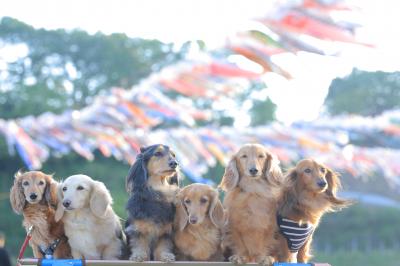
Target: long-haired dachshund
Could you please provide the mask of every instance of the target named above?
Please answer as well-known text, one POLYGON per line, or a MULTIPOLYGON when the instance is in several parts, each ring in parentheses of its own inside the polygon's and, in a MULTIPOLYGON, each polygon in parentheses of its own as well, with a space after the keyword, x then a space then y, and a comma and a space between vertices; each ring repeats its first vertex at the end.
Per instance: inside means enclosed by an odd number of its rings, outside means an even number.
POLYGON ((220 246, 221 242, 221 232, 225 222, 225 215, 223 207, 218 197, 218 191, 209 186, 204 184, 195 183, 187 186, 180 190, 177 197, 175 222, 174 225, 175 231, 174 238, 174 242, 177 249, 177 253, 180 260, 211 261, 222 261, 223 257, 220 246))
POLYGON ((64 226, 62 222, 56 222, 54 217, 57 203, 57 182, 54 181, 51 175, 47 175, 39 171, 21 172, 16 173, 14 183, 10 193, 10 200, 13 210, 18 214, 23 214, 24 218, 23 225, 27 231, 33 225, 32 236, 30 243, 33 253, 36 258, 41 258, 47 255, 53 254, 55 258, 71 258, 71 253, 70 248, 64 233, 64 226))
POLYGON ((167 145, 153 145, 141 149, 141 153, 137 157, 135 162, 132 166, 126 179, 126 183, 127 191, 131 194, 127 204, 128 218, 125 231, 129 240, 131 252, 130 260, 137 261, 147 261, 151 259, 167 262, 175 261, 175 257, 173 253, 172 230, 175 211, 175 206, 176 194, 178 190, 177 168, 178 164, 173 153, 167 145))
POLYGON ((234 155, 226 168, 220 186, 226 193, 224 201, 224 205, 228 213, 228 221, 223 238, 222 245, 225 250, 231 250, 234 254, 228 259, 235 264, 243 264, 249 262, 255 262, 264 265, 269 265, 273 262, 273 258, 269 254, 269 245, 274 237, 274 220, 276 215, 277 203, 281 193, 281 183, 283 180, 278 160, 264 147, 258 144, 246 144, 234 155))
POLYGON ((277 224, 276 231, 280 232, 278 242, 275 243, 273 252, 277 261, 294 262, 299 262, 303 263, 308 261, 310 257, 309 253, 312 240, 312 235, 319 223, 320 218, 325 212, 332 211, 348 206, 351 202, 337 197, 336 193, 341 184, 337 174, 333 171, 325 166, 311 159, 306 159, 298 162, 294 168, 287 172, 283 195, 277 214, 277 224))
POLYGON ((115 260, 121 257, 122 250, 124 242, 124 237, 119 219, 112 209, 112 199, 110 193, 102 182, 96 181, 85 175, 74 175, 69 177, 60 184, 58 193, 60 198, 55 217, 57 221, 62 218, 65 226, 65 232, 68 237, 72 252, 73 259, 104 259, 115 260))

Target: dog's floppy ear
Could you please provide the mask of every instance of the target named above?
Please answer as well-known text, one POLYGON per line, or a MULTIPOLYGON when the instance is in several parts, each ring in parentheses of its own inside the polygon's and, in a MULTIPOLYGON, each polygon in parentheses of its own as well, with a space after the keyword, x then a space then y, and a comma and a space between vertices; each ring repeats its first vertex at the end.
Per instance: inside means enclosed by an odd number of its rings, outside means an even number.
POLYGON ((20 214, 21 214, 25 206, 26 202, 20 178, 23 172, 19 171, 15 174, 14 184, 11 189, 10 192, 10 202, 13 209, 15 213, 20 214))
POLYGON ((54 218, 56 222, 60 221, 64 214, 65 210, 65 209, 62 203, 63 201, 63 194, 62 190, 63 184, 61 183, 56 183, 56 190, 57 200, 58 202, 55 214, 55 218, 54 218))
POLYGON ((57 191, 58 187, 57 186, 57 182, 54 181, 52 177, 52 175, 46 175, 46 186, 44 195, 47 203, 50 207, 56 206, 58 201, 57 195, 57 191))
POLYGON ((286 215, 286 213, 289 213, 294 209, 292 208, 298 204, 298 197, 296 189, 296 183, 298 179, 298 175, 296 169, 296 167, 294 167, 290 169, 285 173, 284 187, 285 193, 283 193, 283 199, 280 204, 279 211, 280 215, 286 215))
POLYGON ((336 193, 339 188, 341 188, 341 184, 338 173, 335 172, 328 168, 325 169, 327 169, 327 173, 325 176, 326 179, 328 184, 328 189, 327 187, 326 193, 328 196, 329 201, 332 203, 334 209, 339 209, 345 207, 346 207, 352 204, 352 202, 347 200, 336 198, 336 193))
POLYGON ((180 231, 184 230, 184 229, 188 223, 188 214, 185 207, 183 202, 182 201, 182 194, 180 193, 178 193, 177 197, 178 201, 176 205, 176 210, 175 223, 177 227, 180 231))
POLYGON ((225 169, 225 171, 219 187, 225 191, 231 190, 237 186, 239 181, 239 173, 237 167, 236 161, 236 157, 234 156, 233 156, 225 169))
MULTIPOLYGON (((146 163, 144 159, 143 154, 138 154, 135 163, 132 165, 126 178, 126 189, 128 193, 132 193, 135 189, 145 188, 148 178, 147 168, 146 163)), ((142 152, 143 148, 141 148, 142 152)))
POLYGON ((97 216, 102 218, 105 214, 108 207, 108 206, 112 204, 112 199, 110 193, 103 183, 98 181, 94 181, 93 184, 89 202, 91 211, 97 216))
POLYGON ((266 152, 266 158, 264 167, 263 172, 264 170, 264 176, 267 180, 277 184, 280 184, 283 180, 282 176, 283 177, 281 170, 279 166, 279 161, 278 159, 273 157, 269 152, 266 152))
POLYGON ((337 190, 341 187, 340 179, 339 178, 337 173, 326 167, 327 173, 325 177, 327 181, 328 185, 327 194, 330 195, 336 195, 337 190))
POLYGON ((290 169, 285 173, 285 177, 286 181, 288 181, 295 182, 297 179, 297 174, 298 176, 296 169, 296 167, 294 167, 290 169))
POLYGON ((226 220, 225 217, 225 212, 222 204, 220 200, 219 199, 217 190, 216 192, 215 190, 212 196, 212 200, 210 204, 209 213, 210 218, 212 222, 216 227, 221 228, 224 226, 226 220))

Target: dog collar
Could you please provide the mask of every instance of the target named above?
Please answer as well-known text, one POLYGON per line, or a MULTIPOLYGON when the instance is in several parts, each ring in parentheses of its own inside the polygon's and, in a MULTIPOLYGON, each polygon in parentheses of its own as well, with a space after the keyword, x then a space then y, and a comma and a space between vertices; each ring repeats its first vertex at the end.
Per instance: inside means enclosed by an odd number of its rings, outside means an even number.
POLYGON ((58 245, 61 241, 63 239, 59 238, 55 240, 48 246, 47 247, 39 245, 39 249, 43 256, 47 259, 52 259, 53 257, 53 255, 58 245))
POLYGON ((314 232, 314 228, 311 224, 307 223, 301 225, 297 222, 281 216, 277 214, 277 221, 281 234, 286 238, 289 250, 293 253, 298 252, 299 249, 304 246, 305 243, 310 236, 314 232))

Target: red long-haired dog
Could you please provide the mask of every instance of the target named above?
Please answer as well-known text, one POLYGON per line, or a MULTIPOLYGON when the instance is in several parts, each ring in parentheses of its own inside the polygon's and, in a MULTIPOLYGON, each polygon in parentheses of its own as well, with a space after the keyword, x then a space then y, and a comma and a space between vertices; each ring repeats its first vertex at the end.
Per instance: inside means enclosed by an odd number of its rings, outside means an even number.
POLYGON ((226 192, 224 203, 228 213, 228 220, 222 242, 223 248, 231 250, 234 254, 228 259, 235 264, 243 264, 249 262, 256 262, 263 265, 270 265, 274 259, 270 255, 269 245, 274 238, 275 220, 278 200, 281 194, 281 183, 283 178, 279 166, 278 160, 264 147, 258 144, 247 144, 242 147, 232 158, 227 167, 220 186, 226 192))
POLYGON ((220 246, 221 242, 221 231, 225 223, 225 215, 223 207, 218 197, 218 191, 209 186, 204 184, 195 183, 187 186, 181 189, 177 196, 176 212, 174 226, 175 233, 174 236, 174 241, 177 251, 178 260, 213 261, 222 261, 223 257, 220 246))
POLYGON ((319 223, 321 217, 324 213, 342 208, 348 206, 351 202, 337 197, 336 192, 341 186, 337 173, 312 159, 306 159, 298 162, 296 166, 288 171, 285 182, 283 196, 278 208, 277 217, 277 226, 275 229, 279 238, 274 243, 272 251, 276 260, 283 262, 308 262, 310 255, 310 248, 312 240, 312 235, 319 223))
POLYGON ((26 173, 18 172, 15 176, 14 184, 10 192, 10 201, 13 209, 16 213, 24 215, 23 225, 27 231, 33 225, 32 236, 30 243, 35 257, 41 259, 44 255, 54 253, 54 258, 71 258, 70 246, 64 233, 64 227, 62 222, 56 222, 54 218, 55 213, 55 209, 57 205, 57 184, 53 179, 51 175, 47 175, 39 171, 24 172, 26 173))

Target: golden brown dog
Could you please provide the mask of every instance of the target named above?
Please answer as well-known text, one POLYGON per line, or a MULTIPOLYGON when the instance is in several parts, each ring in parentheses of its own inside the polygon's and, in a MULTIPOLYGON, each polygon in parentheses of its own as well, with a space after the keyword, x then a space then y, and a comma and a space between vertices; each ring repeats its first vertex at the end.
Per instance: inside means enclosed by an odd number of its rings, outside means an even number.
POLYGON ((13 210, 18 214, 23 214, 24 218, 23 225, 27 231, 33 225, 32 236, 30 243, 35 257, 42 258, 45 253, 51 253, 54 247, 54 258, 71 258, 71 251, 64 233, 64 226, 62 222, 56 222, 54 218, 55 212, 55 208, 57 204, 57 184, 53 179, 51 175, 47 175, 39 171, 24 172, 26 173, 18 172, 15 176, 15 181, 10 193, 10 200, 13 210))
POLYGON ((234 253, 229 259, 232 263, 240 264, 251 262, 255 262, 266 265, 270 265, 273 260, 269 255, 269 245, 274 237, 274 223, 276 215, 277 205, 278 200, 281 194, 281 188, 282 176, 278 161, 264 146, 257 144, 246 144, 233 156, 226 169, 222 180, 220 186, 226 193, 224 204, 228 213, 228 221, 222 244, 224 249, 229 249, 234 253))
POLYGON ((297 163, 297 166, 287 172, 283 196, 278 211, 278 220, 280 224, 275 228, 276 232, 280 231, 278 239, 273 248, 273 253, 276 260, 290 262, 307 262, 310 257, 309 253, 312 240, 312 235, 315 229, 318 225, 321 217, 325 212, 332 211, 348 206, 351 202, 337 198, 336 194, 337 190, 341 185, 337 173, 323 165, 311 159, 305 159, 297 163))
POLYGON ((176 194, 178 190, 177 181, 177 168, 178 164, 173 153, 167 145, 153 145, 148 147, 142 148, 130 170, 126 180, 127 189, 130 194, 130 198, 127 204, 128 217, 126 225, 125 231, 129 239, 129 244, 131 251, 130 260, 137 261, 147 261, 152 259, 167 262, 174 261, 172 232, 175 213, 175 208, 176 194))
POLYGON ((187 186, 180 190, 177 197, 176 212, 174 225, 175 231, 174 240, 178 255, 179 260, 212 261, 222 261, 223 257, 220 246, 221 242, 221 230, 225 223, 225 215, 223 207, 218 197, 218 191, 209 186, 204 184, 195 183, 187 186))

